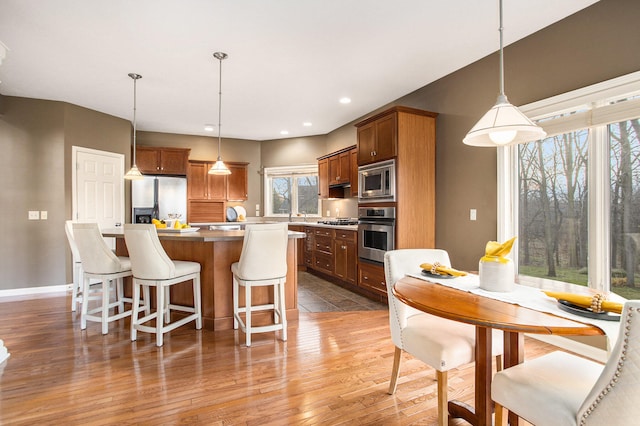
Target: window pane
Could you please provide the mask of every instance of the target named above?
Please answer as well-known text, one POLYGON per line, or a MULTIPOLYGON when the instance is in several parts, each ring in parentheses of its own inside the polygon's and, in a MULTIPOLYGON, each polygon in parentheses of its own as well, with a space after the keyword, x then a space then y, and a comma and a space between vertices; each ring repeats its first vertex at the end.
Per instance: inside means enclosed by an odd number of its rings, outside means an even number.
POLYGON ((272 198, 271 203, 272 209, 272 213, 277 214, 287 214, 291 212, 292 192, 293 179, 290 177, 274 177, 272 180, 272 198))
POLYGON ((318 180, 317 176, 305 176, 296 178, 297 184, 297 212, 307 214, 318 214, 318 180))
POLYGON ((543 140, 521 145, 519 149, 520 174, 519 183, 519 274, 587 285, 588 281, 587 270, 588 239, 587 230, 588 225, 587 218, 588 203, 587 198, 587 160, 588 130, 581 130, 547 138, 543 140))
POLYGON ((611 291, 630 299, 640 298, 640 277, 637 276, 639 263, 640 245, 640 193, 640 144, 639 140, 640 124, 638 119, 608 125, 608 130, 610 143, 611 183, 611 291))

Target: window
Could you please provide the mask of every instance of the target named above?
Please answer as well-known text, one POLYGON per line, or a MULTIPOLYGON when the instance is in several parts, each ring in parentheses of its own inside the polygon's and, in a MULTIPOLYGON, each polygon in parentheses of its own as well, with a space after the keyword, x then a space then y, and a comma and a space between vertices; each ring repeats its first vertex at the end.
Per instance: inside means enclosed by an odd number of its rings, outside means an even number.
POLYGON ((518 244, 513 253, 521 283, 536 285, 546 280, 568 282, 614 292, 630 299, 640 297, 640 72, 522 107, 523 111, 547 131, 546 139, 499 149, 498 153, 499 234, 501 241, 518 234, 518 244))
POLYGON ((264 169, 265 216, 283 216, 303 214, 318 217, 320 210, 319 188, 317 164, 307 166, 275 167, 264 169))

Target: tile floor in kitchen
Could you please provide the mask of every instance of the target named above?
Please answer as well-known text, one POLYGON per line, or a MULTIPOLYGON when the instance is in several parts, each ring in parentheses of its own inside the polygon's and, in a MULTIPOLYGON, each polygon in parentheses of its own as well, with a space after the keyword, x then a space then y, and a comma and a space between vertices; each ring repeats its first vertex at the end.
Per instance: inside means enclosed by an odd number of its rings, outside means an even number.
POLYGON ((298 271, 298 305, 300 312, 320 312, 343 311, 382 310, 387 310, 387 305, 379 302, 374 301, 345 289, 307 272, 298 271))

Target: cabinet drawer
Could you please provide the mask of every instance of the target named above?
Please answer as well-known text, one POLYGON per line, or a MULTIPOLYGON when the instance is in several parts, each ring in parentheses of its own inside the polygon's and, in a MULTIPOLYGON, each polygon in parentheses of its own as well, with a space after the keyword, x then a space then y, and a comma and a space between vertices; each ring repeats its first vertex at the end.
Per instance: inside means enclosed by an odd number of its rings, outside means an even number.
POLYGON ((368 263, 362 262, 359 264, 358 275, 358 285, 370 291, 383 295, 387 295, 384 271, 384 267, 368 263))
POLYGON ((335 230, 335 239, 354 242, 355 244, 357 241, 357 233, 356 231, 346 230, 335 230))
POLYGON ((334 262, 332 254, 327 254, 319 252, 315 252, 313 257, 314 261, 314 269, 320 270, 329 274, 333 274, 334 266, 334 262))
POLYGON ((332 239, 329 237, 320 235, 316 235, 314 239, 315 241, 315 250, 318 251, 324 252, 328 254, 332 254, 333 250, 332 249, 332 239))
POLYGON ((323 228, 315 228, 313 231, 315 236, 323 236, 331 238, 333 238, 334 234, 334 230, 333 229, 323 228))

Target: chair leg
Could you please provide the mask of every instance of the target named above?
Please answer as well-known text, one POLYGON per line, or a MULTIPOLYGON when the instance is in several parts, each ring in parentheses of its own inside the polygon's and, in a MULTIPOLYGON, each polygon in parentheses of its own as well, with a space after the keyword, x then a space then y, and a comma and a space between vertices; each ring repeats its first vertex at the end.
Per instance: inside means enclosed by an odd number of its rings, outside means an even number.
POLYGON ((397 386, 397 380, 399 376, 399 372, 401 361, 402 349, 395 347, 394 358, 391 377, 389 385, 388 394, 392 395, 395 393, 397 386))
POLYGON ((438 426, 448 426, 448 371, 441 372, 436 370, 437 379, 438 395, 437 394, 438 402, 438 426))
POLYGON ((279 296, 279 301, 280 321, 282 325, 282 341, 287 341, 287 321, 286 314, 285 291, 285 283, 284 279, 279 282, 278 286, 279 296))
POLYGON ((200 277, 198 274, 193 280, 194 307, 196 315, 196 329, 200 330, 202 327, 201 299, 200 281, 200 277))
POLYGON ((164 288, 160 285, 156 285, 157 304, 156 327, 156 345, 160 348, 163 344, 163 325, 164 313, 163 311, 165 307, 164 302, 165 304, 164 297, 165 293, 164 288))
POLYGON ((112 281, 103 278, 102 285, 102 305, 101 314, 102 334, 108 334, 108 326, 109 328, 108 319, 109 313, 110 291, 110 285, 112 281))
POLYGON ((82 294, 83 299, 81 309, 81 328, 82 330, 86 329, 86 316, 88 311, 89 295, 90 279, 85 276, 84 279, 84 284, 82 294))
MULTIPOLYGON (((139 312, 140 308, 140 286, 137 282, 135 278, 132 279, 133 295, 133 301, 131 321, 130 334, 131 341, 135 341, 137 337, 137 332, 136 325, 138 321, 139 312)), ((145 299, 145 305, 148 305, 150 301, 147 296, 145 299)), ((144 286, 147 290, 146 295, 148 296, 148 287, 144 286)))
POLYGON ((119 278, 116 280, 115 287, 115 294, 116 300, 118 303, 118 313, 122 313, 125 312, 124 301, 123 302, 124 294, 124 286, 123 282, 124 282, 123 278, 119 278))
POLYGON ((245 306, 246 312, 245 310, 246 315, 245 319, 246 341, 246 345, 248 348, 251 344, 251 285, 245 285, 245 306))
POLYGON ((164 298, 165 306, 165 318, 164 323, 168 325, 171 321, 170 310, 170 287, 168 286, 164 288, 165 294, 165 300, 164 298))
POLYGON ((81 281, 82 277, 80 273, 80 268, 79 264, 74 262, 73 271, 73 283, 71 307, 73 312, 75 312, 77 308, 77 304, 81 290, 81 281))
POLYGON ((508 413, 506 409, 501 405, 497 403, 495 403, 495 423, 494 421, 495 426, 507 426, 508 413))
POLYGON ((239 294, 238 296, 239 289, 239 285, 235 275, 233 277, 233 286, 232 290, 233 296, 233 326, 234 330, 237 330, 239 325, 237 318, 239 314, 239 294))

